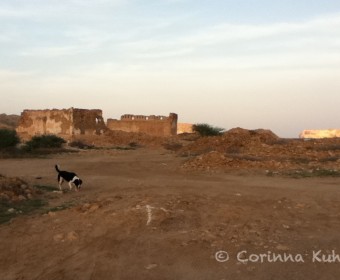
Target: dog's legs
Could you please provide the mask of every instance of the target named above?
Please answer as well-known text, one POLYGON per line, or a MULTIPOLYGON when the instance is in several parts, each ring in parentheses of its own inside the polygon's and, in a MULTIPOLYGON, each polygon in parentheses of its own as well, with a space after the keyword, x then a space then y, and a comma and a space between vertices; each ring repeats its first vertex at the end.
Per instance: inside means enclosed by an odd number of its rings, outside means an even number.
POLYGON ((73 186, 71 180, 69 183, 70 190, 72 190, 73 186))
POLYGON ((63 182, 64 181, 62 177, 60 177, 58 182, 60 191, 62 191, 62 187, 61 186, 63 182))

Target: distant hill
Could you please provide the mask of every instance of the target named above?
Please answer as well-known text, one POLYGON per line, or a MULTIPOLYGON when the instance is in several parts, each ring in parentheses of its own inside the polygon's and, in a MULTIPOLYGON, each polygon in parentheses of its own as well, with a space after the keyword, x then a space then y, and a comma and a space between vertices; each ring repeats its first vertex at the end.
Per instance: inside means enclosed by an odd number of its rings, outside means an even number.
POLYGON ((13 114, 9 115, 5 114, 0 114, 0 128, 2 128, 15 129, 18 124, 20 117, 19 115, 15 115, 13 114))

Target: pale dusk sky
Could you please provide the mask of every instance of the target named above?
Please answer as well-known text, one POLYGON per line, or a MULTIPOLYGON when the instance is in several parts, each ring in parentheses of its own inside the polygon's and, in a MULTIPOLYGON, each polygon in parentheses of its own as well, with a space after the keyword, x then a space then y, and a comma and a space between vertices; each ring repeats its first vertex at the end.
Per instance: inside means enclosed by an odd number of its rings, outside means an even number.
POLYGON ((302 129, 315 129, 340 128, 340 1, 322 0, 237 0, 232 1, 150 0, 1 0, 0 5, 0 113, 18 114, 25 109, 79 108, 102 109, 105 118, 118 118, 123 114, 156 114, 167 115, 171 112, 179 113, 179 122, 200 123, 204 122, 229 129, 234 127, 270 129, 281 137, 297 137, 302 129))

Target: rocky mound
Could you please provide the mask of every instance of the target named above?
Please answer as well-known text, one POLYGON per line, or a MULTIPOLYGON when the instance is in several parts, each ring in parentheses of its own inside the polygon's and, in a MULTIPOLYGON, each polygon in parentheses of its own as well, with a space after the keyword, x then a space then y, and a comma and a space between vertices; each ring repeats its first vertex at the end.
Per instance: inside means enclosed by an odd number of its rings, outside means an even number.
POLYGON ((234 128, 219 136, 201 138, 180 150, 180 155, 190 157, 183 167, 186 169, 200 169, 204 170, 217 169, 247 169, 276 170, 305 169, 310 171, 327 168, 333 170, 340 170, 340 138, 316 140, 307 141, 300 139, 282 139, 269 130, 248 130, 240 128, 234 128))
POLYGON ((18 178, 11 178, 0 175, 0 200, 11 202, 23 201, 24 200, 30 199, 33 197, 34 191, 32 188, 27 185, 27 183, 22 180, 18 178))
POLYGON ((256 130, 250 130, 239 128, 233 128, 220 136, 208 137, 203 137, 198 139, 198 140, 182 149, 181 152, 184 154, 200 154, 209 152, 214 151, 225 153, 236 153, 243 152, 248 149, 261 146, 263 144, 272 144, 278 141, 279 137, 269 130, 260 129, 256 130))

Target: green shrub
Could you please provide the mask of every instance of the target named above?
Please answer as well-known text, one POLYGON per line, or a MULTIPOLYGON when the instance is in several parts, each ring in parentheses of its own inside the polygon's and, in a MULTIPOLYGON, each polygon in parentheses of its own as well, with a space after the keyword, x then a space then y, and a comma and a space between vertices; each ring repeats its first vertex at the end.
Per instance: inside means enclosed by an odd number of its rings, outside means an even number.
POLYGON ((0 149, 3 149, 16 146, 20 141, 18 136, 17 135, 15 130, 4 129, 0 129, 0 149))
POLYGON ((63 146, 61 145, 67 142, 62 138, 59 137, 55 135, 42 135, 40 136, 34 136, 30 141, 26 142, 26 144, 25 149, 29 151, 39 149, 59 148, 60 148, 63 146))
POLYGON ((202 136, 216 136, 221 135, 224 130, 223 128, 215 127, 205 123, 201 124, 197 124, 193 125, 193 131, 196 132, 202 136))

